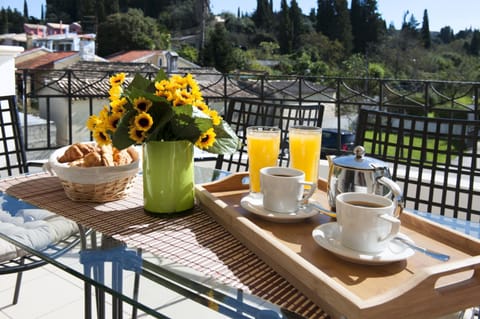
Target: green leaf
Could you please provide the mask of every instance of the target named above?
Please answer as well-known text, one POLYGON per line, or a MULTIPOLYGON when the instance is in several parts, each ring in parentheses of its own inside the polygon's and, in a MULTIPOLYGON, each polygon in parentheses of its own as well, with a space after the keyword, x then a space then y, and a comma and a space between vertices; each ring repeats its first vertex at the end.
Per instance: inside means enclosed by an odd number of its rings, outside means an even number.
POLYGON ((131 90, 135 89, 143 91, 147 91, 147 88, 150 86, 152 82, 139 74, 136 74, 134 78, 130 84, 126 89, 131 90))
POLYGON ((163 80, 167 80, 168 78, 167 74, 162 70, 164 69, 160 69, 157 74, 155 78, 154 82, 159 82, 163 80))
POLYGON ((216 133, 216 140, 214 144, 208 149, 205 151, 216 154, 232 154, 236 152, 240 148, 241 144, 240 140, 230 126, 226 122, 222 121, 222 123, 214 128, 216 133))
POLYGON ((126 148, 130 146, 136 142, 129 138, 129 129, 128 125, 130 121, 130 119, 134 117, 136 113, 134 110, 131 110, 126 112, 124 116, 121 119, 116 130, 112 136, 112 143, 117 149, 121 150, 126 148))

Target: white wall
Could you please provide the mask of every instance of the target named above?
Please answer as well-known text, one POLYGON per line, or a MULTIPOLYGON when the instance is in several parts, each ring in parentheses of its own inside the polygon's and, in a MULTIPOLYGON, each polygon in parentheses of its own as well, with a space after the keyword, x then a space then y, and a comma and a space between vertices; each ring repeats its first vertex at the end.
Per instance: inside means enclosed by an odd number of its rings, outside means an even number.
POLYGON ((17 46, 10 46, 0 45, 0 75, 1 73, 0 82, 0 96, 16 95, 15 84, 15 57, 19 54, 24 51, 23 47, 17 46))

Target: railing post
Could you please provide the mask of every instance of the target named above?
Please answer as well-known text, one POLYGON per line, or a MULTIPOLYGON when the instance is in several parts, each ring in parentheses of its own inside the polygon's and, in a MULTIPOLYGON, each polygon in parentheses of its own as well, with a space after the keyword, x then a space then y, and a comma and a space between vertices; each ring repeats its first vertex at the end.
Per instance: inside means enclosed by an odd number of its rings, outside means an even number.
POLYGON ((68 86, 68 111, 69 131, 69 144, 72 144, 73 140, 73 135, 72 108, 72 75, 71 70, 67 70, 68 86))
POLYGON ((337 138, 337 150, 341 150, 341 133, 340 135, 341 129, 341 118, 340 99, 341 93, 340 87, 341 83, 341 79, 338 78, 336 81, 337 85, 336 86, 336 97, 335 104, 337 115, 337 133, 338 131, 337 138))
POLYGON ((474 117, 476 120, 480 120, 480 110, 478 102, 479 100, 479 86, 480 85, 476 84, 474 86, 474 117))
POLYGON ((431 106, 429 102, 429 82, 427 81, 426 81, 422 83, 424 83, 424 107, 425 115, 426 115, 430 112, 431 108, 431 106))
POLYGON ((302 76, 297 76, 298 84, 298 94, 297 98, 298 104, 301 109, 302 105, 302 99, 303 101, 302 95, 303 97, 302 90, 302 82, 304 79, 304 77, 302 76))
POLYGON ((385 81, 381 79, 379 79, 379 98, 378 102, 379 110, 382 110, 384 101, 383 93, 384 95, 384 89, 385 81))

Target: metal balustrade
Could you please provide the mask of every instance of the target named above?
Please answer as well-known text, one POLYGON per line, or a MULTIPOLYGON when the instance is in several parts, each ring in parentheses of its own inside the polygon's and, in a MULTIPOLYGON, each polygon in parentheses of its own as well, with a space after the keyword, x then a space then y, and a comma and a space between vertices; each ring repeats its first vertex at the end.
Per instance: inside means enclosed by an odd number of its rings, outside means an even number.
MULTIPOLYGON (((259 100, 271 103, 299 105, 318 103, 325 105, 323 127, 356 130, 359 108, 369 108, 388 111, 399 111, 411 114, 450 118, 473 119, 480 119, 479 92, 480 82, 465 82, 447 81, 320 77, 298 76, 275 76, 264 74, 231 73, 227 74, 197 69, 182 70, 182 74, 191 72, 199 83, 204 97, 211 107, 215 108, 225 115, 229 99, 259 100)), ((91 140, 91 136, 85 126, 88 116, 98 112, 103 106, 108 104, 109 77, 118 72, 125 72, 130 80, 136 72, 152 79, 158 71, 155 67, 149 64, 117 64, 115 71, 111 70, 112 64, 99 62, 82 62, 81 67, 62 70, 37 70, 25 69, 17 70, 18 105, 23 113, 23 133, 29 160, 39 152, 43 157, 45 152, 78 141, 91 140)), ((340 140, 336 151, 341 154, 340 140)))

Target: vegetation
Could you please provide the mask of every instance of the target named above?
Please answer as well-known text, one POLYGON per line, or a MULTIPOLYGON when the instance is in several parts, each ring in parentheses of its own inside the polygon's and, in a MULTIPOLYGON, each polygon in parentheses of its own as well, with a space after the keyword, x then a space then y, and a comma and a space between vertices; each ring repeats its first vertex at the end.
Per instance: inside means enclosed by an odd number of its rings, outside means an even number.
MULTIPOLYGON (((382 141, 381 145, 386 145, 387 148, 386 153, 389 158, 397 158, 397 151, 398 153, 398 159, 400 162, 411 161, 412 164, 417 165, 422 164, 426 167, 430 166, 435 157, 438 164, 445 164, 447 160, 446 152, 449 143, 445 140, 435 141, 435 139, 424 139, 420 136, 416 137, 404 137, 403 141, 398 141, 398 136, 394 134, 388 134, 388 140, 386 140, 387 136, 382 132, 380 139, 382 141), (439 143, 438 148, 439 152, 433 152, 432 150, 436 148, 434 143, 439 143)), ((379 148, 374 152, 372 149, 372 142, 365 142, 363 146, 364 146, 367 154, 379 154, 385 152, 385 150, 381 149, 379 144, 375 147, 379 148)), ((372 139, 374 132, 372 131, 367 131, 365 135, 365 139, 372 139)), ((461 152, 462 147, 458 146, 456 149, 461 152)), ((450 150, 454 153, 456 151, 450 150)))
POLYGON ((407 11, 400 29, 388 26, 378 12, 376 0, 351 0, 348 8, 348 0, 317 0, 318 6, 309 13, 303 13, 296 0, 282 0, 279 12, 273 12, 271 0, 257 0, 257 9, 251 14, 242 14, 239 7, 237 14, 221 13, 222 23, 208 12, 205 0, 47 0, 45 14, 39 20, 28 16, 28 6, 25 0, 24 12, 2 8, 0 12, 0 33, 22 33, 24 22, 34 23, 57 22, 69 23, 79 21, 85 32, 97 33, 97 55, 106 56, 122 50, 141 49, 173 49, 186 58, 204 66, 212 66, 223 72, 238 70, 257 71, 273 74, 295 74, 308 75, 430 79, 480 81, 480 30, 460 30, 456 34, 448 24, 438 32, 430 32, 428 10, 424 10, 421 23, 407 11), (197 36, 196 44, 188 44, 178 39, 188 35, 197 36))

